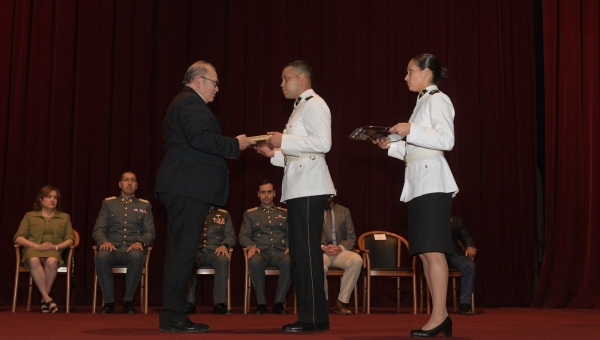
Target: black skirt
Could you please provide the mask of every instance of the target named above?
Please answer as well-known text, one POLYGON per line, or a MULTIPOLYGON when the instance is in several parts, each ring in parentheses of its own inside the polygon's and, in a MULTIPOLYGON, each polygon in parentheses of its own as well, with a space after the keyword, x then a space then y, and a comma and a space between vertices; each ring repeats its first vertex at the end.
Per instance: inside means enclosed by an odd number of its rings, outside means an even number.
POLYGON ((453 253, 453 246, 451 230, 451 215, 452 193, 432 193, 417 197, 408 202, 408 233, 409 251, 410 255, 414 255, 429 252, 437 252, 449 254, 453 253))

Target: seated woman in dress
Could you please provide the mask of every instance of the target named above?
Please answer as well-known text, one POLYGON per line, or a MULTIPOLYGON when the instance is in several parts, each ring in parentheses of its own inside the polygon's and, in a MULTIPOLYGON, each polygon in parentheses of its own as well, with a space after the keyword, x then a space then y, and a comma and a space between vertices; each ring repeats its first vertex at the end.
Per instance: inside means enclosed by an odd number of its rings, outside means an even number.
POLYGON ((14 242, 22 246, 22 263, 30 270, 30 274, 39 290, 42 296, 41 307, 41 313, 58 313, 58 306, 49 295, 52 286, 57 274, 58 267, 64 263, 61 254, 64 249, 68 249, 73 243, 75 239, 69 215, 60 211, 60 191, 54 187, 49 185, 44 187, 38 192, 34 204, 34 210, 25 214, 19 228, 14 237, 14 242))

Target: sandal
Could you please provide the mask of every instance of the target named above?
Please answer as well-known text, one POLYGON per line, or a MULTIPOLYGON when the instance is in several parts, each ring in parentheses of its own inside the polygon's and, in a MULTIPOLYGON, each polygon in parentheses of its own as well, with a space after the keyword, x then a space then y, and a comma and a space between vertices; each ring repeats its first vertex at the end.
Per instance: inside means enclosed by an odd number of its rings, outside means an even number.
POLYGON ((47 303, 49 310, 50 313, 55 314, 59 311, 57 304, 52 300, 51 300, 48 302, 47 303))
POLYGON ((41 313, 49 313, 49 308, 47 303, 42 300, 40 303, 40 309, 41 313))

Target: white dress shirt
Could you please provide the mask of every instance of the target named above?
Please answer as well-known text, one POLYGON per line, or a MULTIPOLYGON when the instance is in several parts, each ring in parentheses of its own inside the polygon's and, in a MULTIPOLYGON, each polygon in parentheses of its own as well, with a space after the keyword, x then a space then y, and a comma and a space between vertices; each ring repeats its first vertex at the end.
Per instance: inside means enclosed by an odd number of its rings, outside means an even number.
POLYGON ((271 160, 272 165, 285 167, 282 188, 281 202, 295 198, 328 194, 334 194, 335 191, 324 156, 330 150, 332 142, 331 135, 331 114, 326 102, 311 89, 301 93, 302 99, 295 107, 284 130, 280 149, 275 149, 275 153, 271 160), (313 157, 304 157, 292 160, 285 165, 285 155, 300 156, 307 154, 319 154, 323 156, 313 157))
MULTIPOLYGON (((432 150, 451 151, 454 145, 454 130, 453 121, 455 113, 452 102, 448 96, 440 91, 432 95, 430 91, 439 90, 435 84, 425 88, 429 91, 418 99, 412 115, 409 120, 411 124, 410 132, 404 141, 393 142, 388 150, 388 155, 395 158, 404 159, 405 155, 426 149, 432 150)), ((406 203, 416 197, 435 192, 452 193, 453 198, 459 191, 447 161, 443 155, 434 155, 416 159, 409 163, 405 173, 405 181, 400 200, 406 203)))

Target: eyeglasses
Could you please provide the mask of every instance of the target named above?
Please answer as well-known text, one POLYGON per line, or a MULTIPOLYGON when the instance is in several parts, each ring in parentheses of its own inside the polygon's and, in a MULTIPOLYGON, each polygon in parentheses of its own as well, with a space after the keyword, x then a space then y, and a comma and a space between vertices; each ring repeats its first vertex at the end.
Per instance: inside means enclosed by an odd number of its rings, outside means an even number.
POLYGON ((212 82, 215 87, 218 87, 219 83, 219 82, 208 78, 203 76, 199 76, 199 77, 209 81, 212 82))

